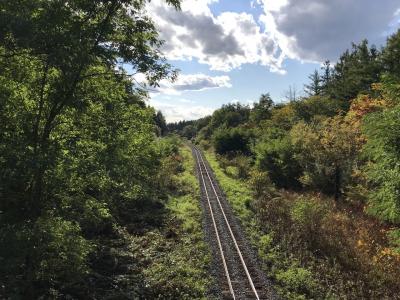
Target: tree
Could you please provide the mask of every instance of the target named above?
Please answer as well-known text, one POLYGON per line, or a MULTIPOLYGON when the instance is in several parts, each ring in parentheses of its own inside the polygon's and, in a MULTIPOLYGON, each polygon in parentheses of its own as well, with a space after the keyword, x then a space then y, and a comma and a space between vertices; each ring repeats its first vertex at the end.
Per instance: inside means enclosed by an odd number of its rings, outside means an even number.
POLYGON ((258 142, 255 147, 256 165, 259 170, 267 173, 272 182, 279 188, 298 189, 301 185, 298 179, 301 174, 301 170, 300 166, 294 157, 294 149, 289 136, 285 131, 275 128, 270 128, 268 133, 263 136, 261 141, 258 142))
MULTIPOLYGON (((80 94, 80 89, 84 81, 91 77, 106 76, 124 76, 114 71, 118 61, 131 64, 135 72, 145 73, 151 85, 156 85, 158 80, 165 77, 174 78, 175 74, 160 54, 158 49, 161 44, 156 30, 150 19, 142 14, 145 2, 136 0, 126 1, 77 1, 41 1, 25 2, 3 1, 0 5, 0 39, 3 50, 3 58, 16 56, 35 59, 40 70, 40 78, 36 96, 34 121, 32 127, 30 147, 34 150, 32 159, 36 162, 29 179, 29 189, 31 194, 29 208, 34 218, 39 217, 44 187, 43 177, 47 169, 51 167, 50 153, 52 146, 51 134, 60 121, 60 116, 68 109, 81 109, 85 105, 80 94), (96 64, 101 64, 109 68, 99 73, 91 67, 96 64)), ((168 0, 169 3, 179 7, 179 1, 168 0)))
POLYGON ((322 90, 322 88, 321 84, 322 80, 317 70, 316 70, 308 77, 311 81, 310 84, 305 85, 305 89, 304 90, 307 95, 310 96, 320 95, 322 90))
POLYGON ((274 104, 274 103, 269 93, 267 93, 261 95, 258 103, 254 103, 254 106, 251 111, 250 115, 250 119, 256 124, 265 119, 267 119, 271 117, 271 110, 274 104))
POLYGON ((389 37, 387 41, 387 45, 384 48, 382 54, 382 60, 384 71, 385 71, 398 79, 400 78, 400 67, 398 63, 400 60, 400 28, 396 33, 389 37))
MULTIPOLYGON (((158 185, 154 182, 160 159, 154 135, 154 111, 146 106, 142 93, 131 83, 130 76, 117 66, 122 62, 131 64, 135 72, 144 73, 152 86, 163 78, 173 79, 176 73, 161 55, 159 48, 161 43, 154 25, 144 12, 146 2, 137 0, 95 1, 78 0, 66 1, 1 1, 0 6, 0 120, 0 212, 0 257, 9 263, 0 266, 0 274, 9 297, 26 299, 53 298, 55 294, 70 294, 77 298, 92 298, 73 288, 86 282, 89 269, 88 255, 92 252, 93 235, 130 221, 135 217, 131 212, 139 206, 138 201, 158 199, 158 185)), ((179 7, 179 2, 170 0, 169 3, 179 7)))
POLYGON ((332 71, 330 61, 328 60, 326 60, 321 68, 323 70, 323 74, 321 79, 322 87, 323 90, 327 90, 331 81, 331 75, 332 71))
POLYGON ((334 195, 337 200, 343 192, 343 188, 350 178, 351 173, 360 145, 356 144, 357 134, 349 124, 345 121, 343 116, 338 115, 332 118, 327 118, 319 123, 316 122, 308 124, 301 122, 294 126, 290 132, 291 140, 295 148, 295 157, 303 169, 303 175, 301 180, 305 186, 309 186, 318 189, 324 193, 334 195))
POLYGON ((250 109, 247 105, 243 105, 239 103, 233 103, 224 105, 213 113, 210 123, 210 127, 214 129, 225 126, 226 127, 236 127, 248 121, 250 113, 250 109))
POLYGON ((380 219, 398 224, 400 223, 400 163, 400 122, 400 105, 399 101, 400 97, 400 90, 398 82, 384 81, 382 87, 383 97, 387 106, 365 115, 363 123, 363 132, 366 137, 366 143, 363 149, 363 153, 369 161, 365 168, 368 184, 371 188, 368 198, 368 211, 380 219))
POLYGON ((161 111, 157 111, 157 112, 154 116, 154 120, 156 125, 158 134, 161 136, 167 135, 168 129, 164 116, 161 111))
POLYGON ((299 115, 297 114, 295 109, 296 103, 297 102, 291 102, 293 103, 282 105, 276 105, 272 111, 271 114, 271 122, 272 126, 283 129, 288 131, 299 119, 299 115))
POLYGON ((284 92, 284 97, 287 101, 291 102, 296 101, 299 99, 299 92, 296 87, 295 85, 289 85, 288 89, 284 92))
POLYGON ((196 129, 194 125, 190 124, 186 126, 182 129, 182 130, 181 134, 188 139, 192 139, 196 134, 196 129))
POLYGON ((341 101, 343 110, 347 111, 349 108, 352 100, 360 93, 371 93, 371 84, 378 82, 383 68, 379 62, 379 54, 377 50, 374 46, 369 47, 367 39, 358 44, 353 44, 351 51, 349 50, 345 51, 340 57, 333 70, 330 77, 330 82, 328 86, 328 95, 333 99, 341 101))
POLYGON ((290 102, 292 107, 298 119, 301 119, 307 122, 309 122, 316 118, 323 117, 332 117, 339 113, 342 107, 340 101, 330 98, 326 96, 310 96, 312 97, 305 98, 299 101, 290 102))
POLYGON ((250 138, 249 134, 242 129, 238 128, 219 128, 213 135, 213 143, 215 150, 218 154, 239 153, 245 154, 249 154, 250 150, 249 146, 250 138))

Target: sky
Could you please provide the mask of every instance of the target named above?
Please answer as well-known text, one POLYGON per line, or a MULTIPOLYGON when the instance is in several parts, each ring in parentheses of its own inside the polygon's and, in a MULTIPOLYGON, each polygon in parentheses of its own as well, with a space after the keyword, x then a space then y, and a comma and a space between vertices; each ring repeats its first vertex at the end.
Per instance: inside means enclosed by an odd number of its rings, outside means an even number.
MULTIPOLYGON (((210 114, 223 104, 238 102, 250 105, 257 100, 262 93, 269 93, 277 104, 285 99, 285 93, 290 86, 301 93, 309 75, 316 69, 320 70, 322 63, 327 59, 334 63, 342 52, 351 46, 352 42, 358 43, 364 38, 379 47, 385 43, 387 37, 400 27, 400 0, 394 0, 182 0, 182 11, 177 11, 160 0, 152 0, 147 9, 160 33, 160 38, 165 41, 161 49, 169 63, 180 70, 178 78, 175 82, 161 81, 158 89, 149 91, 149 104, 162 111, 168 122, 196 119, 210 114)), ((144 83, 144 77, 138 73, 134 80, 144 83)))

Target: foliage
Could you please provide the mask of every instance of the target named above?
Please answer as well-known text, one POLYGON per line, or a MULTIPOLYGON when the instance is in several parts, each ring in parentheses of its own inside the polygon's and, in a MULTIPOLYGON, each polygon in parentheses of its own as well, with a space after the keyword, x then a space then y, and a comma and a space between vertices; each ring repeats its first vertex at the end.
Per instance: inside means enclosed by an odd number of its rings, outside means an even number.
POLYGON ((272 128, 270 133, 265 135, 262 141, 258 143, 255 147, 256 161, 256 165, 260 171, 264 171, 268 173, 268 176, 274 184, 278 187, 293 189, 300 188, 300 183, 298 180, 301 174, 301 169, 294 156, 294 148, 288 135, 283 131, 272 128))
POLYGON ((334 99, 340 100, 344 100, 342 107, 345 111, 349 108, 351 99, 355 98, 360 93, 369 93, 371 90, 371 84, 378 82, 382 71, 382 66, 379 61, 379 52, 374 46, 370 47, 368 45, 368 41, 364 40, 359 44, 353 44, 351 51, 347 50, 340 56, 339 60, 335 65, 329 82, 326 88, 328 95, 334 99))
POLYGON ((391 230, 388 234, 389 241, 395 252, 400 255, 400 230, 398 229, 393 229, 395 230, 391 230))
MULTIPOLYGON (((289 290, 296 291, 301 291, 306 295, 315 289, 315 283, 311 271, 300 267, 292 267, 285 271, 277 273, 276 277, 278 281, 287 286, 289 290)), ((295 297, 292 299, 307 299, 303 296, 297 297, 293 295, 289 292, 286 296, 295 297)))
MULTIPOLYGON (((143 216, 139 210, 160 205, 167 187, 153 180, 158 176, 160 166, 168 153, 161 151, 156 139, 155 111, 145 105, 145 93, 133 85, 129 74, 119 67, 120 63, 129 63, 134 71, 144 74, 153 87, 163 78, 175 79, 176 73, 158 51, 161 43, 154 25, 144 12, 146 1, 38 1, 1 1, 0 8, 0 157, 0 229, 0 261, 11 261, 0 269, 4 297, 32 299, 47 298, 90 298, 93 269, 97 268, 91 257, 119 227, 132 226, 143 216), (13 251, 5 250, 11 240, 13 251)), ((179 1, 167 1, 178 8, 179 1)))
POLYGON ((310 84, 304 86, 305 90, 305 91, 308 96, 313 96, 320 95, 322 91, 321 79, 319 74, 318 70, 315 70, 308 78, 311 80, 310 84))
MULTIPOLYGON (((370 161, 366 166, 366 174, 369 181, 373 184, 373 188, 369 196, 369 211, 381 219, 396 223, 400 223, 400 197, 399 193, 400 183, 400 167, 399 162, 400 158, 399 135, 400 125, 398 121, 400 117, 400 104, 395 104, 394 106, 367 115, 363 127, 367 142, 364 148, 364 153, 370 161)), ((397 86, 389 84, 384 87, 387 91, 386 96, 395 94, 395 98, 387 99, 386 102, 398 103, 399 95, 397 86)))
POLYGON ((272 99, 268 93, 266 94, 262 94, 259 99, 259 102, 255 103, 254 102, 254 107, 251 109, 250 118, 251 121, 257 123, 265 119, 269 119, 271 115, 271 108, 272 108, 274 104, 272 99))
POLYGON ((210 127, 214 129, 222 127, 236 127, 248 121, 249 120, 250 108, 239 103, 229 104, 224 105, 219 109, 214 112, 210 121, 210 127))
POLYGON ((165 136, 166 135, 168 131, 167 124, 163 115, 161 111, 157 111, 157 112, 154 116, 154 121, 157 127, 157 135, 161 136, 165 136))
MULTIPOLYGON (((271 113, 271 118, 270 123, 274 125, 273 126, 287 131, 288 130, 299 121, 300 116, 297 112, 295 108, 296 102, 291 105, 275 105, 275 106, 271 113)), ((264 122, 263 124, 264 126, 268 124, 268 122, 264 122)))
POLYGON ((398 63, 397 63, 400 59, 400 51, 399 53, 400 45, 400 30, 397 30, 397 32, 388 38, 386 47, 383 49, 382 56, 382 60, 384 71, 390 74, 398 79, 400 78, 400 68, 398 63))
POLYGON ((150 244, 147 248, 151 257, 147 258, 152 262, 144 271, 148 286, 148 297, 155 299, 206 299, 211 279, 207 273, 210 260, 209 251, 205 243, 202 228, 202 216, 198 200, 200 193, 198 182, 194 172, 195 162, 188 146, 180 146, 179 153, 182 157, 179 163, 182 167, 175 173, 177 190, 169 197, 167 208, 172 218, 166 229, 166 235, 170 238, 166 240, 158 233, 148 234, 146 238, 150 244))
POLYGON ((291 103, 298 121, 302 120, 306 122, 310 122, 314 119, 320 117, 332 117, 340 113, 342 106, 342 101, 333 99, 325 96, 320 96, 312 96, 301 101, 296 101, 291 103))
POLYGON ((224 154, 234 152, 245 154, 248 154, 250 150, 250 138, 249 133, 242 129, 238 128, 220 128, 214 132, 213 137, 213 145, 215 149, 218 154, 224 154))
POLYGON ((332 118, 328 118, 319 123, 309 124, 299 123, 293 127, 290 134, 292 142, 296 148, 296 158, 304 170, 301 180, 304 185, 316 188, 323 192, 334 195, 337 199, 343 191, 343 187, 349 180, 359 146, 355 142, 357 138, 357 133, 353 131, 352 127, 346 122, 342 116, 339 115, 332 118))

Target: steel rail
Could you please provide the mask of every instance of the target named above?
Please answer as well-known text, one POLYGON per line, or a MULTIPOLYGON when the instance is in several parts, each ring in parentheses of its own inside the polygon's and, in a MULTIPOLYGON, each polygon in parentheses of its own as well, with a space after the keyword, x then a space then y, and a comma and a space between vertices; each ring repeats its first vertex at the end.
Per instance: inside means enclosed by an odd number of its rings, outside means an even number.
POLYGON ((229 273, 221 243, 217 227, 215 220, 213 211, 205 182, 203 174, 201 170, 200 162, 199 157, 198 150, 194 147, 196 155, 199 172, 199 173, 201 177, 208 204, 213 224, 216 235, 217 241, 219 248, 226 277, 228 282, 230 293, 231 293, 234 300, 236 299, 229 273))
MULTIPOLYGON (((196 155, 200 154, 199 155, 203 164, 208 178, 210 182, 220 208, 227 226, 236 249, 241 261, 242 265, 244 269, 248 279, 251 287, 255 295, 257 300, 259 300, 260 299, 252 279, 242 255, 241 251, 238 245, 235 237, 233 233, 230 225, 228 221, 220 200, 213 183, 201 153, 196 147, 193 148, 197 151, 196 155)), ((204 180, 203 178, 203 182, 204 184, 204 180)))

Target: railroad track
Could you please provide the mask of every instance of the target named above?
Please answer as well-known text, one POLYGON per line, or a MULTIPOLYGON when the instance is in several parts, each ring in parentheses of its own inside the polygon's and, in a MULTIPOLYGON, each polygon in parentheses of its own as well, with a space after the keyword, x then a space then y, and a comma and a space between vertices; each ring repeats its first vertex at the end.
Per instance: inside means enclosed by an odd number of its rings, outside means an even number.
POLYGON ((213 254, 214 265, 217 270, 214 272, 218 281, 221 299, 278 299, 269 281, 258 267, 257 260, 255 255, 246 240, 238 222, 234 216, 230 207, 222 191, 219 186, 211 169, 201 151, 196 147, 192 145, 192 151, 196 161, 196 166, 201 189, 203 209, 205 213, 206 227, 208 227, 209 241, 213 254))

